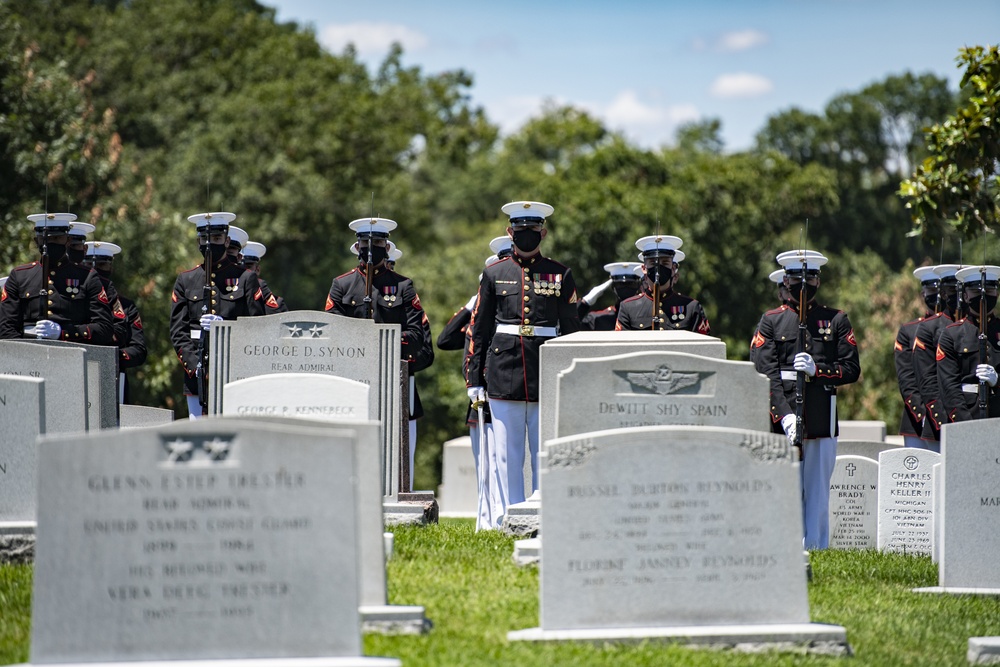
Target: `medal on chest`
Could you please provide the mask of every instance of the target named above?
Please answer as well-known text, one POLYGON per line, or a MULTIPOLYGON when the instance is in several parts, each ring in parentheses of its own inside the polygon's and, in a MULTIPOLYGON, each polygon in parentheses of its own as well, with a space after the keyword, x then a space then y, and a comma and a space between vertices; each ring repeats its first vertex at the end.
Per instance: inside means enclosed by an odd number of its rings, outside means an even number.
POLYGON ((386 303, 394 303, 397 299, 397 295, 398 287, 395 285, 387 285, 382 287, 381 288, 382 296, 386 303))
POLYGON ((557 296, 561 296, 561 284, 562 274, 551 274, 537 273, 533 275, 533 287, 537 294, 545 296, 549 296, 553 295, 557 296))
POLYGON ((675 306, 670 306, 670 317, 671 321, 678 322, 684 319, 685 315, 685 305, 679 305, 675 306))
POLYGON ((225 281, 225 292, 233 292, 237 290, 239 286, 239 278, 226 278, 225 281))
POLYGON ((832 321, 828 320, 817 320, 818 329, 818 333, 822 336, 824 341, 828 341, 831 339, 832 327, 832 321))
POLYGON ((78 294, 80 291, 79 284, 80 286, 80 279, 66 279, 65 293, 72 296, 78 294))

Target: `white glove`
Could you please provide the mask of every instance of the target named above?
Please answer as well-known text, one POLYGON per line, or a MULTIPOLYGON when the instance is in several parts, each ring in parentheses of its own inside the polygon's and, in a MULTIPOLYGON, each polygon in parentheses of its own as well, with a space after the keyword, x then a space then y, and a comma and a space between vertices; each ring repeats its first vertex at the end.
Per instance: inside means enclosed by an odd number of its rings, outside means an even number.
POLYGON ((794 414, 788 414, 783 417, 781 421, 782 428, 785 432, 790 444, 794 444, 796 436, 796 418, 794 414))
POLYGON ((816 372, 816 366, 815 362, 810 354, 803 352, 797 354, 794 358, 793 367, 795 371, 803 371, 810 377, 815 376, 816 372))
POLYGON ((472 403, 480 402, 485 400, 485 391, 484 387, 478 386, 468 387, 467 391, 469 399, 472 403))
POLYGON ((608 280, 595 287, 584 296, 582 300, 592 306, 606 289, 611 286, 613 280, 608 280))
POLYGON ((213 314, 203 314, 200 319, 200 325, 202 329, 207 331, 211 328, 211 323, 215 321, 222 321, 223 319, 221 316, 213 314))
POLYGON ((61 326, 56 322, 49 320, 39 320, 35 326, 35 335, 37 339, 59 339, 62 332, 61 326))
POLYGON ((998 375, 996 369, 992 366, 988 364, 979 364, 976 368, 975 373, 978 379, 987 383, 991 387, 995 387, 998 381, 998 375))
POLYGON ((473 295, 463 308, 471 312, 474 310, 475 305, 478 298, 478 293, 473 295))

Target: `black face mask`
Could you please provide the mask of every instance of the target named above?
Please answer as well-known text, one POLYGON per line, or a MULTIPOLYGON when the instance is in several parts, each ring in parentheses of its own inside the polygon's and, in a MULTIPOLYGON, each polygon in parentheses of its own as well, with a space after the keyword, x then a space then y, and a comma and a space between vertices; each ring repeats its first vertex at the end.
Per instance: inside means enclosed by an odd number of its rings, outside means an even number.
POLYGON ((942 303, 942 308, 953 315, 957 310, 959 302, 959 296, 956 290, 955 292, 944 296, 942 303))
POLYGON ((211 244, 202 244, 198 247, 203 256, 210 248, 210 259, 213 264, 221 261, 227 255, 227 248, 226 244, 209 243, 211 244))
POLYGON ((623 301, 638 294, 639 286, 637 283, 616 283, 613 288, 618 302, 623 301))
MULTIPOLYGON (((980 295, 976 295, 968 299, 968 312, 975 317, 978 317, 980 309, 980 303, 983 297, 980 295)), ((993 311, 997 303, 998 297, 996 296, 986 295, 985 300, 985 311, 987 315, 993 311)))
MULTIPOLYGON (((373 265, 378 265, 387 259, 388 253, 387 249, 383 247, 374 246, 372 253, 372 261, 373 265)), ((369 248, 361 248, 359 251, 359 260, 364 263, 367 263, 369 248)))
MULTIPOLYGON (((818 286, 806 283, 805 287, 806 297, 806 303, 810 303, 814 300, 818 290, 818 286)), ((793 302, 798 303, 801 295, 801 286, 797 285, 789 288, 790 295, 793 302)))
POLYGON ((68 257, 71 262, 78 264, 82 262, 84 258, 86 253, 86 248, 78 250, 68 247, 66 252, 68 257))
POLYGON ((96 272, 102 277, 109 279, 111 278, 112 272, 109 270, 103 270, 96 267, 93 267, 96 272))
POLYGON ((938 294, 926 294, 923 296, 923 300, 928 310, 933 311, 936 309, 938 300, 938 294))
POLYGON ((667 285, 672 280, 673 274, 672 269, 662 266, 658 268, 647 268, 647 274, 651 280, 661 286, 667 285))
POLYGON ((513 231, 512 237, 513 242, 516 247, 523 252, 530 253, 537 249, 541 241, 541 231, 533 229, 521 229, 513 231))
POLYGON ((67 246, 59 244, 49 243, 47 246, 47 252, 50 262, 57 263, 61 261, 67 254, 67 246))

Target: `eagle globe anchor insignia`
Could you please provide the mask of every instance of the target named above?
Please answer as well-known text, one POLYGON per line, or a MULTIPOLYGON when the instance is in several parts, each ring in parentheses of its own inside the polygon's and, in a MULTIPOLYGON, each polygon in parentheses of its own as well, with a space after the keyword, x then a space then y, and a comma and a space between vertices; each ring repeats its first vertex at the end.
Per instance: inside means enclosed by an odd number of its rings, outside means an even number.
POLYGON ((618 375, 628 381, 634 393, 643 394, 670 395, 682 392, 686 394, 698 393, 700 382, 714 373, 710 372, 681 372, 675 371, 666 364, 661 364, 653 370, 640 372, 630 371, 614 371, 618 375))

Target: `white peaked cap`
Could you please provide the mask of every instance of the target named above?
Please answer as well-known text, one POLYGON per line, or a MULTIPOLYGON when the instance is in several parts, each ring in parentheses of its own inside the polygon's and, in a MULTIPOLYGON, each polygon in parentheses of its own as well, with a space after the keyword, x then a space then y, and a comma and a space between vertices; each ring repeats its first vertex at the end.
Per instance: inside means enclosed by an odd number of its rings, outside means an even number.
POLYGON ((70 229, 69 234, 75 236, 86 236, 94 232, 96 229, 95 225, 89 223, 77 221, 73 221, 70 225, 70 229))
POLYGON ((499 257, 495 254, 488 257, 485 261, 485 266, 488 267, 500 261, 499 257))
POLYGON ((403 251, 394 247, 388 251, 387 261, 394 262, 398 261, 398 259, 402 257, 403 251))
POLYGON ((357 233, 358 237, 372 235, 384 237, 388 237, 389 233, 397 228, 397 223, 393 220, 382 218, 360 218, 349 223, 349 228, 357 233))
POLYGON ((244 260, 251 259, 255 259, 260 260, 266 253, 267 249, 262 243, 251 241, 247 241, 243 248, 242 253, 244 257, 244 260))
POLYGON ((990 265, 985 265, 981 266, 970 266, 957 271, 956 276, 958 281, 967 284, 974 284, 981 280, 984 274, 986 282, 997 282, 1000 278, 1000 266, 990 265))
POLYGON ((644 254, 656 251, 663 251, 672 252, 676 254, 676 250, 680 248, 683 242, 679 237, 666 235, 653 235, 640 238, 635 244, 638 249, 644 254))
POLYGON ((70 213, 41 213, 27 216, 28 220, 34 223, 35 228, 51 227, 56 228, 65 227, 69 227, 71 223, 77 219, 77 215, 70 213))
POLYGON ((189 216, 188 221, 194 223, 199 230, 209 226, 227 226, 236 219, 236 214, 228 212, 209 212, 207 213, 201 213, 189 216))
POLYGON ((634 277, 636 267, 641 268, 642 264, 635 262, 615 262, 604 265, 604 270, 609 273, 611 277, 622 276, 634 277))
POLYGON ((511 248, 513 243, 511 236, 503 235, 495 238, 491 240, 489 246, 491 251, 495 254, 499 254, 500 252, 511 248))
POLYGON ((934 267, 935 273, 939 279, 951 278, 955 277, 958 270, 963 267, 956 264, 942 264, 934 267))
POLYGON ((92 242, 86 242, 85 257, 112 257, 122 251, 121 247, 113 243, 101 241, 96 241, 92 242))
POLYGON ((939 277, 936 272, 935 267, 931 266, 923 266, 915 269, 913 272, 914 277, 922 282, 934 282, 938 281, 939 277))
POLYGON ((680 250, 675 250, 673 261, 676 263, 680 263, 686 258, 686 254, 680 250))
POLYGON ((801 271, 803 262, 805 262, 807 271, 818 271, 820 267, 824 265, 828 262, 828 258, 816 251, 799 249, 784 252, 777 255, 776 260, 787 272, 801 271))
POLYGON ((769 280, 774 283, 778 284, 782 284, 785 274, 785 269, 777 269, 769 274, 769 280))
POLYGON ((513 220, 520 218, 548 218, 554 211, 554 206, 540 202, 528 201, 517 201, 507 203, 501 207, 501 211, 513 220))
POLYGON ((238 243, 241 247, 245 246, 249 239, 248 233, 243 229, 236 226, 230 225, 228 233, 230 240, 238 243))

